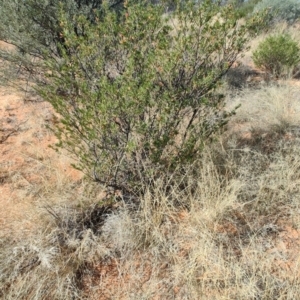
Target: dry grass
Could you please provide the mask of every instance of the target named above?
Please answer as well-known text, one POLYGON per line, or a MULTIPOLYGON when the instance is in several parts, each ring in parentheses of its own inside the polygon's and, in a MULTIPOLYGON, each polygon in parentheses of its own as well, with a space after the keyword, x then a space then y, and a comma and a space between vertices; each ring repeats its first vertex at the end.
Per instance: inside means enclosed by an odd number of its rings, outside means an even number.
POLYGON ((249 129, 269 131, 272 130, 277 129, 282 131, 287 130, 292 127, 300 126, 300 88, 297 83, 285 81, 281 83, 276 83, 269 85, 263 85, 258 89, 245 89, 236 96, 230 99, 228 105, 228 109, 241 105, 236 116, 232 120, 229 126, 232 128, 238 124, 244 124, 245 130, 249 129))
POLYGON ((299 292, 299 245, 296 237, 288 236, 290 227, 296 232, 300 227, 299 213, 300 177, 299 138, 288 141, 278 141, 276 151, 267 154, 247 147, 234 148, 229 144, 215 147, 220 150, 204 154, 203 160, 200 164, 192 166, 180 181, 187 183, 185 190, 181 185, 172 189, 166 189, 166 179, 162 178, 156 182, 156 191, 146 194, 140 207, 134 207, 120 203, 104 211, 98 206, 77 208, 58 204, 51 209, 52 218, 44 216, 45 227, 29 237, 8 242, 3 239, 1 247, 0 280, 3 299, 125 299, 296 299, 299 292))
MULTIPOLYGON (((231 176, 220 175, 220 170, 208 155, 203 163, 204 167, 197 174, 198 182, 194 182, 194 175, 186 174, 191 181, 185 191, 175 190, 165 193, 159 183, 156 193, 145 197, 141 209, 133 214, 125 208, 108 217, 103 229, 103 237, 114 255, 115 272, 97 276, 90 291, 96 289, 94 298, 90 293, 89 298, 96 299, 119 299, 294 299, 299 291, 296 284, 299 280, 297 270, 299 262, 299 255, 294 256, 286 247, 279 248, 280 234, 285 228, 278 220, 294 220, 294 226, 299 226, 298 214, 299 210, 298 199, 300 191, 300 160, 298 155, 299 139, 294 145, 282 146, 271 156, 256 152, 242 151, 234 158, 236 149, 228 149, 222 154, 227 157, 223 161, 227 170, 231 172, 231 176), (116 283, 113 290, 109 288, 112 281, 116 283)), ((103 261, 95 268, 101 274, 103 261)))

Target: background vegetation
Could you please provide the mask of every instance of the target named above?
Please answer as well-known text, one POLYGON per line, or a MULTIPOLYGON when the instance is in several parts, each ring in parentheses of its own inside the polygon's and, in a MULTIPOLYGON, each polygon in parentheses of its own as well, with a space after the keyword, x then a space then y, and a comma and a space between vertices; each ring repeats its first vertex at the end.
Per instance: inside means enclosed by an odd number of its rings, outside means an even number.
POLYGON ((263 0, 259 2, 258 3, 254 9, 255 12, 260 11, 265 9, 269 9, 270 10, 270 14, 272 17, 273 23, 279 22, 282 21, 286 21, 290 24, 292 24, 298 20, 300 16, 300 1, 298 0, 289 0, 285 1, 275 0, 263 0))
POLYGON ((253 53, 253 60, 256 66, 262 68, 269 73, 277 77, 282 76, 289 74, 291 75, 299 63, 300 59, 300 49, 298 46, 297 42, 293 40, 291 36, 287 34, 276 35, 267 37, 263 42, 259 44, 258 48, 253 53))

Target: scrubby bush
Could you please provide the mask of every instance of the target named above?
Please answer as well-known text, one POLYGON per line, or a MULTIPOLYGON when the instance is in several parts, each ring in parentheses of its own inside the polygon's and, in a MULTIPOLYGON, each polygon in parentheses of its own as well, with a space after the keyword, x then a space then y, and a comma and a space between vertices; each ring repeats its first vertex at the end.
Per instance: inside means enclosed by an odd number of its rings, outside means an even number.
POLYGON ((300 50, 297 42, 293 40, 291 36, 287 34, 280 34, 276 35, 270 36, 260 43, 257 49, 253 54, 253 59, 256 66, 262 68, 269 73, 273 74, 277 77, 283 75, 285 75, 292 71, 300 61, 300 50))
POLYGON ((225 99, 214 91, 222 77, 232 65, 245 46, 247 38, 247 26, 238 24, 236 15, 230 6, 220 6, 212 1, 206 1, 197 6, 192 3, 177 6, 173 13, 165 16, 165 5, 152 5, 144 1, 132 2, 128 1, 121 15, 106 9, 93 26, 82 17, 78 18, 76 25, 83 34, 79 38, 72 30, 73 24, 68 22, 66 15, 62 14, 61 22, 63 29, 62 34, 69 51, 62 50, 64 54, 58 65, 54 60, 47 61, 51 68, 47 85, 40 90, 62 117, 62 126, 54 130, 60 141, 59 146, 65 147, 79 159, 77 167, 103 184, 133 194, 141 192, 140 188, 152 178, 190 163, 198 158, 204 144, 226 123, 233 112, 226 112, 223 108, 225 99))
POLYGON ((298 20, 300 16, 300 1, 298 0, 263 0, 257 4, 254 9, 255 12, 264 11, 262 10, 268 9, 272 18, 271 18, 273 22, 284 21, 286 21, 291 24, 298 20))

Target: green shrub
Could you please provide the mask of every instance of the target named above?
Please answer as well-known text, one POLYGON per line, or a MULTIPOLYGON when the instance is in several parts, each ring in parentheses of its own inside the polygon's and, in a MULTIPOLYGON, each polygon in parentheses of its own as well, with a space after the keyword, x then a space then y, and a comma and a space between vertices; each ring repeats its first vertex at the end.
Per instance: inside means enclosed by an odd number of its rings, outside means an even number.
POLYGON ((254 9, 255 12, 264 11, 262 10, 269 9, 272 21, 275 22, 282 21, 286 21, 291 24, 295 22, 299 19, 300 15, 300 1, 298 0, 263 0, 257 4, 254 9))
POLYGON ((235 5, 238 13, 241 18, 246 17, 248 17, 253 11, 255 7, 261 0, 250 0, 246 1, 236 1, 235 5))
POLYGON ((40 91, 62 117, 62 126, 54 129, 62 147, 67 148, 80 161, 76 166, 107 187, 118 188, 131 194, 142 192, 141 187, 152 178, 157 178, 161 174, 189 164, 198 158, 205 143, 226 123, 233 112, 224 112, 224 98, 215 92, 216 87, 244 48, 247 38, 247 26, 238 26, 236 13, 228 6, 220 6, 212 1, 206 1, 198 6, 188 2, 184 7, 180 4, 168 17, 164 13, 166 9, 164 5, 154 5, 141 1, 132 2, 128 1, 121 15, 107 9, 98 20, 97 24, 92 25, 81 17, 77 19, 77 27, 85 34, 79 38, 74 34, 66 16, 62 13, 63 36, 70 52, 64 51, 63 59, 58 63, 51 59, 47 63, 52 67, 47 84, 40 91))
POLYGON ((265 71, 274 75, 277 77, 283 75, 285 75, 292 71, 300 61, 300 50, 296 41, 294 41, 290 35, 286 34, 280 34, 278 35, 270 36, 260 43, 257 49, 253 54, 253 60, 256 66, 264 69, 265 71))

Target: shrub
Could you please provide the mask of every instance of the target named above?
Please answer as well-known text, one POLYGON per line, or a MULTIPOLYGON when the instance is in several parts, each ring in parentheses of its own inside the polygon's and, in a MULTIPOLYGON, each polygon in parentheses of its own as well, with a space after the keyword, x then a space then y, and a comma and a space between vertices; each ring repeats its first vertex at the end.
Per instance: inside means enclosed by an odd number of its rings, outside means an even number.
MULTIPOLYGON (((198 158, 205 143, 226 123, 233 112, 226 112, 223 108, 225 99, 215 91, 221 80, 244 49, 248 36, 248 25, 239 25, 237 13, 229 6, 221 6, 213 0, 207 0, 197 4, 190 2, 174 4, 172 12, 167 15, 168 7, 164 2, 156 4, 146 1, 126 1, 121 10, 115 10, 105 1, 98 11, 93 11, 93 20, 85 13, 75 13, 70 16, 69 2, 57 4, 53 13, 54 35, 49 34, 50 41, 48 47, 34 35, 35 51, 39 51, 38 45, 44 45, 38 62, 41 69, 40 76, 36 90, 47 100, 61 116, 61 124, 53 129, 59 140, 58 148, 64 146, 78 161, 76 167, 107 187, 119 189, 132 195, 143 193, 142 187, 161 174, 189 164, 198 158)), ((47 23, 39 22, 34 24, 42 33, 47 23)), ((32 53, 24 46, 26 56, 32 57, 32 53)), ((32 6, 40 17, 44 8, 38 13, 36 6, 32 6)), ((30 6, 35 0, 24 1, 30 6)), ((260 19, 256 18, 252 24, 260 19)))
POLYGON ((286 34, 280 34, 278 35, 274 35, 267 38, 262 42, 259 45, 257 49, 253 54, 253 58, 255 65, 263 69, 277 77, 292 71, 295 66, 299 63, 300 59, 300 50, 297 44, 290 35, 286 34))
POLYGON ((272 21, 275 22, 282 21, 286 21, 290 24, 294 23, 295 22, 299 19, 300 15, 300 1, 298 0, 263 0, 257 4, 254 9, 255 12, 264 11, 262 10, 269 9, 270 14, 272 17, 272 21))
POLYGON ((261 0, 249 0, 247 1, 237 1, 236 4, 236 9, 240 17, 248 17, 253 11, 255 7, 261 0))

